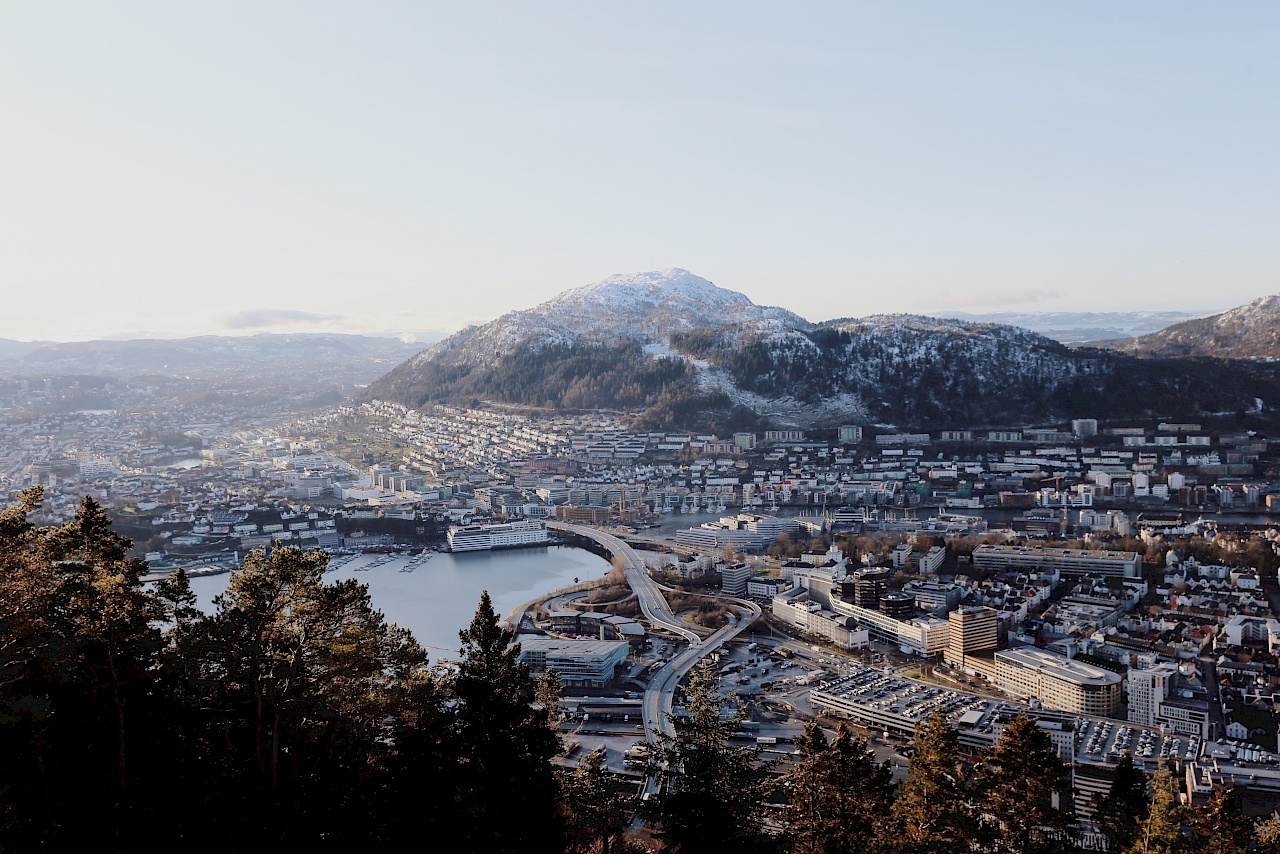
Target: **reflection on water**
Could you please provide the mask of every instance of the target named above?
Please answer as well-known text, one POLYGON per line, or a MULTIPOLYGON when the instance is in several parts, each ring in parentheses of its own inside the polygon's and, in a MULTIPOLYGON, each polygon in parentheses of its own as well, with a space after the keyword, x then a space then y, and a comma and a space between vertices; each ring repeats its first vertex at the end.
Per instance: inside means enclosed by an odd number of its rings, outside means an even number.
MULTIPOLYGON (((482 590, 488 589, 500 616, 537 595, 574 583, 574 577, 586 581, 609 572, 609 562, 583 549, 557 546, 457 554, 435 553, 412 572, 399 571, 408 563, 408 557, 398 556, 369 569, 361 569, 386 558, 378 555, 364 555, 326 574, 327 580, 353 578, 369 585, 373 603, 391 621, 411 630, 434 657, 445 655, 455 657, 459 645, 458 632, 471 621, 482 590)), ((224 574, 190 580, 202 608, 210 611, 213 597, 225 589, 230 575, 224 574)))

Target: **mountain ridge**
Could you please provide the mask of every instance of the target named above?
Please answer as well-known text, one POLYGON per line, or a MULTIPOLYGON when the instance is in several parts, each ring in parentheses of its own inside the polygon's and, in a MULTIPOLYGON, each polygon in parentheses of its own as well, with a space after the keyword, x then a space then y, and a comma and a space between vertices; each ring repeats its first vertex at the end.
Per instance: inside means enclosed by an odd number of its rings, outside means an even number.
POLYGON ((1280 293, 1263 297, 1220 313, 1183 322, 1118 345, 1114 349, 1130 354, 1148 357, 1172 357, 1197 356, 1236 359, 1280 359, 1280 293))
POLYGON ((486 324, 469 327, 411 358, 371 385, 365 396, 420 406, 429 402, 497 402, 566 410, 602 408, 633 411, 641 424, 730 428, 767 422, 809 426, 849 421, 933 425, 977 425, 1158 412, 1168 416, 1251 408, 1255 397, 1278 400, 1271 378, 1256 371, 1186 362, 1173 369, 1106 350, 1071 348, 1041 334, 1010 325, 901 314, 812 322, 784 309, 763 306, 677 267, 664 271, 617 276, 566 291, 530 310, 509 312, 486 324))
POLYGON ((357 381, 367 382, 386 371, 368 368, 384 362, 394 365, 421 349, 420 345, 408 344, 392 338, 332 333, 260 333, 246 336, 197 336, 173 339, 111 339, 77 342, 12 342, 0 339, 0 373, 14 375, 83 374, 124 378, 144 374, 196 376, 221 375, 238 371, 261 371, 276 365, 285 370, 286 366, 335 369, 357 381))

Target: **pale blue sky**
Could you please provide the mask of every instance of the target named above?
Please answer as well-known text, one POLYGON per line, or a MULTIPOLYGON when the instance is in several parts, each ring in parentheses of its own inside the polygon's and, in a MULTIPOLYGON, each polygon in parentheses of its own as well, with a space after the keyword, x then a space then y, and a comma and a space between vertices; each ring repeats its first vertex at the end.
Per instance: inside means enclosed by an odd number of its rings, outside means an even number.
POLYGON ((597 3, 163 3, 2 3, 0 8, 0 337, 69 339, 103 335, 300 330, 375 331, 454 329, 615 273, 677 266, 814 319, 892 311, 1219 309, 1280 289, 1280 5, 1269 3, 597 3))

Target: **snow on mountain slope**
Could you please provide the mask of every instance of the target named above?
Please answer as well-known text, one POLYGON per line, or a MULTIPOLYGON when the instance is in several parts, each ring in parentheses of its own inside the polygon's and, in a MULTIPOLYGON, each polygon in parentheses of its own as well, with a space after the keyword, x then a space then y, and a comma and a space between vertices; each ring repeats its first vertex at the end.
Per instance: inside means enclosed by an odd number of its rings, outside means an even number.
POLYGON ((568 290, 529 310, 509 312, 489 323, 465 329, 420 354, 413 361, 419 363, 442 359, 456 364, 471 365, 491 363, 518 344, 547 345, 571 344, 586 339, 609 341, 625 338, 666 343, 674 330, 739 325, 770 331, 811 328, 812 324, 785 309, 755 306, 747 296, 718 286, 683 269, 675 268, 662 271, 613 276, 592 284, 568 290))
POLYGON ((1072 349, 1039 334, 1013 326, 906 315, 882 315, 814 324, 784 309, 755 306, 746 296, 679 269, 614 277, 566 291, 533 309, 509 312, 491 323, 462 330, 389 373, 369 388, 369 395, 417 406, 430 401, 488 400, 565 409, 611 408, 641 413, 646 424, 697 424, 722 431, 759 422, 813 424, 873 421, 916 425, 1033 423, 1070 417, 1123 417, 1123 413, 1187 415, 1200 411, 1227 411, 1259 396, 1258 378, 1190 368, 1170 370, 1105 351, 1072 349))
POLYGON ((1157 332, 1140 337, 1117 347, 1120 351, 1146 356, 1207 356, 1229 358, 1280 358, 1280 295, 1271 295, 1222 313, 1177 324, 1157 332))

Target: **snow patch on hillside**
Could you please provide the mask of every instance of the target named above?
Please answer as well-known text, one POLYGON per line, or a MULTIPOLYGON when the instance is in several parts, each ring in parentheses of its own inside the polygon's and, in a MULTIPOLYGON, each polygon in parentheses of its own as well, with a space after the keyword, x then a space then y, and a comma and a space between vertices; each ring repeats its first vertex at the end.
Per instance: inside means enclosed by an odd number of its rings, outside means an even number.
POLYGON ((832 425, 867 418, 867 410, 861 398, 856 394, 842 393, 828 396, 818 403, 805 403, 789 395, 775 398, 764 396, 739 388, 727 372, 690 359, 698 368, 698 387, 705 392, 719 392, 725 394, 735 406, 742 405, 751 409, 761 416, 781 425, 800 426, 832 425))

